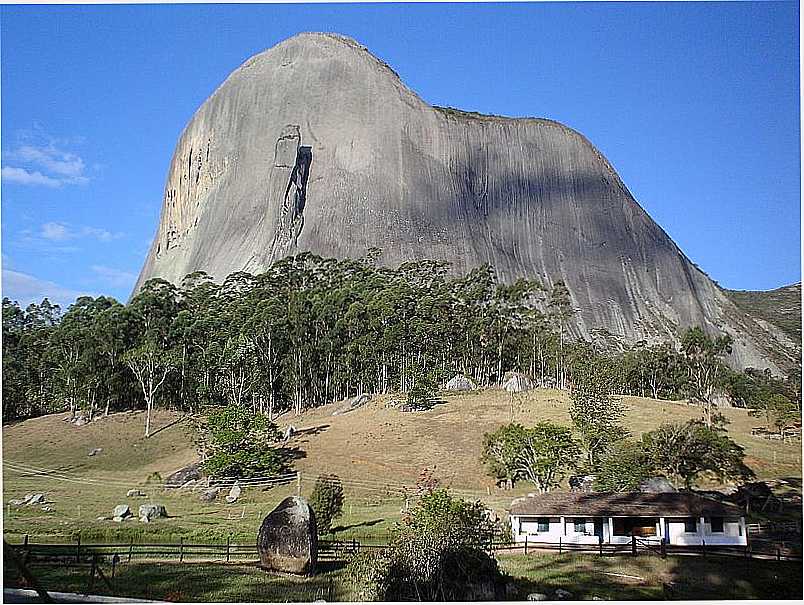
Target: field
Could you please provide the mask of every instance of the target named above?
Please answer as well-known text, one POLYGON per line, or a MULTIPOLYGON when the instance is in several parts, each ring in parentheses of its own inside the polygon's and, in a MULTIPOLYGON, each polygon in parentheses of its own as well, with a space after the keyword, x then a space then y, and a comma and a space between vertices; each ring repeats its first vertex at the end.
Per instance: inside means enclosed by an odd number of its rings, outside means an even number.
MULTIPOLYGON (((540 592, 550 595, 558 588, 569 590, 575 599, 657 600, 668 599, 801 599, 801 563, 751 560, 747 562, 729 557, 670 557, 666 559, 647 554, 634 558, 628 555, 603 556, 571 554, 557 555, 498 555, 500 567, 509 577, 510 599, 524 600, 529 593, 540 592)), ((174 563, 137 562, 120 566, 112 583, 115 594, 133 597, 178 601, 230 602, 268 602, 329 600, 350 600, 354 598, 342 567, 330 566, 309 579, 269 575, 252 564, 219 564, 203 563, 179 565, 174 563)), ((42 587, 74 592, 84 592, 88 585, 88 570, 61 566, 34 567, 42 587)), ((97 581, 93 593, 108 594, 108 589, 97 581)), ((18 585, 12 574, 6 570, 5 585, 18 585)))
MULTIPOLYGON (((349 414, 331 415, 342 403, 321 407, 299 416, 284 415, 277 420, 282 426, 293 425, 300 433, 287 444, 299 451, 295 466, 301 473, 301 483, 267 489, 246 488, 236 504, 228 505, 221 498, 211 503, 200 503, 197 494, 163 489, 158 479, 196 459, 193 422, 168 411, 157 411, 153 425, 160 429, 149 439, 143 438, 143 412, 115 414, 78 428, 64 421, 65 414, 56 414, 3 426, 4 534, 17 541, 24 533, 39 541, 72 540, 80 530, 83 541, 134 540, 178 541, 178 537, 253 542, 261 519, 284 497, 298 492, 308 495, 319 472, 336 472, 345 483, 348 500, 335 537, 382 540, 399 516, 405 500, 422 469, 431 467, 444 484, 463 497, 482 499, 501 516, 514 496, 534 489, 523 483, 513 491, 497 488, 478 462, 483 434, 512 419, 527 425, 546 419, 569 424, 566 394, 553 390, 535 390, 514 397, 500 390, 444 395, 438 404, 426 412, 405 413, 386 405, 391 397, 379 397, 349 414), (152 523, 97 521, 98 516, 109 516, 116 504, 137 505, 148 501, 166 505, 170 518, 152 523), (50 511, 37 507, 13 507, 7 500, 38 492, 45 493, 50 511), (126 498, 126 492, 134 487, 145 491, 147 498, 126 498), (41 475, 25 474, 24 469, 46 469, 41 475), (87 456, 93 448, 103 448, 96 456, 87 456)), ((789 478, 790 486, 800 490, 801 454, 800 443, 784 443, 751 436, 751 427, 761 423, 742 409, 726 409, 729 434, 746 449, 747 461, 760 478, 789 478)), ((681 403, 627 397, 629 427, 635 437, 663 422, 680 421, 700 416, 700 409, 681 403)))

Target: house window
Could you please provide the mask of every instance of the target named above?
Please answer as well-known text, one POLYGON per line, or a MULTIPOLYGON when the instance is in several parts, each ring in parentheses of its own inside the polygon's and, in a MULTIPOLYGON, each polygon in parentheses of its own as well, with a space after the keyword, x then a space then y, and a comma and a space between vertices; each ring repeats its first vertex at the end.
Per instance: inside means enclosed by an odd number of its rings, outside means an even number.
POLYGON ((724 519, 721 517, 712 517, 710 519, 711 533, 724 533, 724 519))
POLYGON ((697 522, 695 518, 686 518, 684 521, 684 533, 697 533, 697 522))
POLYGON ((654 536, 657 534, 656 525, 658 521, 657 518, 635 517, 633 518, 614 518, 613 523, 613 531, 615 536, 629 536, 634 535, 639 537, 654 536))
POLYGON ((585 518, 575 518, 574 521, 574 531, 577 533, 585 533, 586 529, 586 522, 585 518))
POLYGON ((537 532, 541 533, 544 532, 549 532, 549 518, 537 518, 537 532))

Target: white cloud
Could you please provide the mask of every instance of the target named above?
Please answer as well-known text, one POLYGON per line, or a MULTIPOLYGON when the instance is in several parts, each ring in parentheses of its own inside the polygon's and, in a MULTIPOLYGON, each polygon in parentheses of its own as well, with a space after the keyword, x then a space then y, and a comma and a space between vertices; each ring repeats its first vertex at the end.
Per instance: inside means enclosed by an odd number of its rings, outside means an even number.
POLYGON ((57 222, 49 222, 42 225, 39 237, 52 241, 64 241, 73 239, 90 238, 103 242, 108 242, 123 237, 122 233, 113 233, 105 229, 86 226, 74 229, 66 224, 57 222))
POLYGON ((44 175, 40 172, 36 171, 31 171, 21 168, 4 166, 0 172, 2 176, 2 180, 6 182, 24 185, 40 185, 55 188, 60 187, 62 183, 59 179, 55 179, 44 175))
POLYGON ((3 166, 2 171, 2 180, 9 183, 57 188, 66 185, 82 185, 88 183, 90 179, 85 173, 85 161, 76 154, 57 147, 53 139, 45 145, 24 144, 4 155, 23 166, 3 166))
POLYGON ((136 280, 137 275, 131 272, 112 268, 100 265, 91 265, 92 271, 105 280, 107 284, 113 287, 121 288, 125 287, 132 288, 136 280))
POLYGON ((59 304, 65 310, 77 297, 85 295, 96 296, 92 293, 67 288, 50 281, 40 279, 28 274, 3 268, 2 273, 2 295, 20 304, 23 308, 33 302, 40 303, 43 298, 47 298, 52 302, 59 304))
POLYGON ((16 150, 13 155, 18 158, 39 165, 52 173, 70 177, 81 177, 85 168, 84 161, 78 155, 60 150, 51 144, 46 147, 37 147, 30 145, 23 145, 16 150))

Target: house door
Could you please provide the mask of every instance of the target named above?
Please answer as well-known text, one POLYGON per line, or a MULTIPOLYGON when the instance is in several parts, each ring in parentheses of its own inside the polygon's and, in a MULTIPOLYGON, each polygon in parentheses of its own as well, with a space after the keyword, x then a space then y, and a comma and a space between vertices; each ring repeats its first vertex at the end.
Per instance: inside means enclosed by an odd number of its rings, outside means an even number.
POLYGON ((594 518, 594 535, 599 538, 603 538, 603 525, 604 519, 600 518, 594 518))

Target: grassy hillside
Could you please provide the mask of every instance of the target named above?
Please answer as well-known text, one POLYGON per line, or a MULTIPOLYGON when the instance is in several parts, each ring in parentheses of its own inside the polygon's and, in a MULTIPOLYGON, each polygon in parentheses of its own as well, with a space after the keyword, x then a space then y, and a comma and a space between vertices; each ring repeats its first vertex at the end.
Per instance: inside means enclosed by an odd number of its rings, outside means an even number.
POLYGON ((776 326, 786 333, 795 342, 800 344, 802 319, 801 306, 801 282, 769 291, 746 291, 724 290, 728 297, 744 311, 776 326))
MULTIPOLYGON (((225 540, 228 535, 251 542, 263 517, 284 497, 297 491, 307 496, 319 472, 334 472, 343 478, 347 493, 345 516, 337 520, 342 537, 380 536, 398 519, 406 487, 409 491, 422 469, 429 466, 442 481, 464 497, 481 498, 501 514, 514 496, 534 489, 524 482, 514 491, 498 489, 479 463, 482 435, 511 419, 527 425, 544 419, 569 424, 566 394, 553 390, 535 390, 514 398, 499 389, 447 396, 428 412, 406 413, 386 407, 389 397, 379 397, 360 409, 344 415, 331 416, 340 404, 325 406, 298 416, 285 415, 277 421, 284 426, 291 424, 301 433, 288 443, 304 456, 295 462, 302 475, 301 486, 291 485, 268 489, 246 489, 237 504, 227 505, 222 497, 211 503, 201 503, 196 494, 162 490, 160 481, 148 483, 148 478, 157 472, 162 477, 196 459, 192 424, 170 412, 158 412, 153 425, 164 428, 148 439, 143 439, 143 412, 117 414, 79 428, 64 422, 64 414, 41 417, 3 427, 4 501, 31 493, 45 492, 51 512, 38 507, 3 507, 5 534, 50 535, 52 540, 69 539, 80 530, 84 539, 145 539, 176 540, 180 537, 225 540), (110 515, 114 505, 125 503, 135 506, 152 501, 166 506, 171 518, 153 523, 97 521, 97 516, 110 515), (148 494, 148 498, 126 498, 127 490, 138 487, 148 494), (87 456, 92 448, 104 448, 97 456, 87 456), (48 472, 32 474, 38 468, 48 472)), ((749 435, 751 427, 760 424, 744 410, 726 409, 730 435, 746 448, 748 464, 763 478, 801 477, 801 445, 767 440, 749 435)), ((629 397, 627 423, 635 437, 667 421, 682 421, 700 416, 700 409, 680 403, 629 397)))

